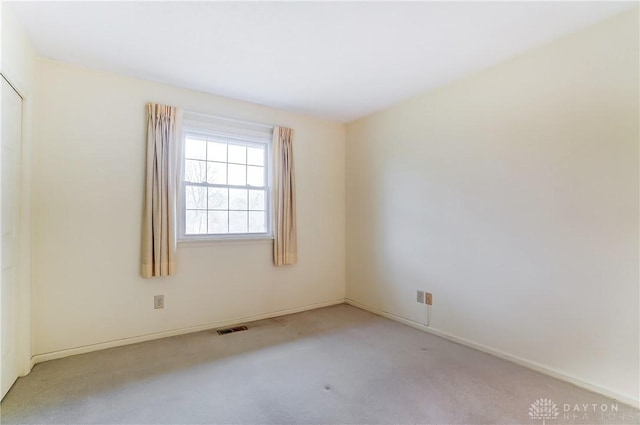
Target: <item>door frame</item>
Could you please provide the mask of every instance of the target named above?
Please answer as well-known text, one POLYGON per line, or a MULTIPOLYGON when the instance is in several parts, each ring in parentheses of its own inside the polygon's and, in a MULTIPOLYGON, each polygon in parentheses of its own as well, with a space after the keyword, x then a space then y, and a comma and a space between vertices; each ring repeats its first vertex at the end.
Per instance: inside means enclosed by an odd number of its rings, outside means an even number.
POLYGON ((18 249, 17 294, 18 310, 17 318, 18 323, 16 341, 16 348, 19 361, 19 376, 26 376, 33 367, 32 360, 31 291, 32 274, 31 263, 31 231, 32 227, 31 216, 31 167, 31 155, 25 155, 25 142, 31 133, 29 129, 27 116, 31 117, 30 111, 31 103, 31 97, 7 74, 6 70, 1 70, 0 75, 18 95, 22 100, 21 109, 20 174, 20 182, 19 189, 20 193, 18 211, 19 217, 18 236, 19 244, 18 249))

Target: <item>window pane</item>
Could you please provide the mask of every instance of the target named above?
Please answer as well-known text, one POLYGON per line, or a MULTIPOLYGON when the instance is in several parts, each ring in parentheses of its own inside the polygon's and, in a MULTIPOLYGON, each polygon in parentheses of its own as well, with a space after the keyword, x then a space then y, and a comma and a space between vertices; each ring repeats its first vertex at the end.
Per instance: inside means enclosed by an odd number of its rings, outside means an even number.
POLYGON ((249 211, 249 232, 254 233, 262 233, 266 232, 265 219, 265 213, 261 212, 249 211))
POLYGON ((246 185, 246 165, 237 165, 229 164, 228 169, 229 173, 228 182, 229 185, 238 185, 242 186, 246 185))
POLYGON ((247 166, 247 184, 251 186, 255 186, 264 187, 264 167, 247 166))
POLYGON ((187 209, 207 209, 206 188, 197 186, 186 186, 185 195, 185 203, 187 209))
POLYGON ((228 162, 242 164, 246 164, 246 146, 240 145, 228 144, 228 162))
POLYGON ((264 166, 265 148, 248 147, 247 156, 247 162, 249 165, 264 166))
POLYGON ((229 233, 247 233, 247 211, 229 211, 229 233))
POLYGON ((185 137, 185 159, 206 159, 206 141, 188 137, 185 137))
POLYGON ((243 189, 229 189, 229 209, 234 210, 247 210, 247 190, 243 189))
POLYGON ((226 143, 213 142, 209 142, 208 145, 207 155, 207 159, 210 161, 227 162, 227 147, 226 143))
POLYGON ((185 163, 185 181, 190 182, 201 183, 206 182, 206 175, 205 177, 206 169, 204 161, 186 160, 185 163))
POLYGON ((241 139, 225 138, 208 132, 203 128, 204 134, 188 133, 184 138, 184 197, 183 223, 185 235, 207 235, 211 238, 227 234, 266 233, 270 226, 268 222, 269 216, 267 209, 270 203, 269 197, 267 173, 271 165, 268 160, 269 148, 267 143, 245 142, 241 139))
POLYGON ((228 189, 222 188, 208 188, 208 209, 224 210, 228 209, 228 189))
POLYGON ((228 211, 208 211, 208 232, 211 234, 228 233, 228 211))
POLYGON ((185 234, 206 234, 207 228, 207 212, 205 211, 191 210, 187 210, 185 218, 186 224, 185 234))
POLYGON ((207 182, 211 184, 227 184, 227 164, 214 162, 207 162, 207 182))
POLYGON ((265 210, 265 195, 264 191, 260 190, 249 190, 249 210, 265 210))

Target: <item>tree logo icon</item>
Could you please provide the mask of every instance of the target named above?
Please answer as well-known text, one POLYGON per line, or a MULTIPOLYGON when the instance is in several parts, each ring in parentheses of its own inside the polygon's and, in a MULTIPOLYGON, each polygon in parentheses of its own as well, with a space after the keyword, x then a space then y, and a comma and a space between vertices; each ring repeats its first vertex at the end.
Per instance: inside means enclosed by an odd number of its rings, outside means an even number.
POLYGON ((559 415, 559 411, 557 405, 550 399, 538 399, 530 405, 529 410, 529 415, 530 419, 537 420, 542 420, 542 425, 546 425, 546 420, 555 420, 559 415))

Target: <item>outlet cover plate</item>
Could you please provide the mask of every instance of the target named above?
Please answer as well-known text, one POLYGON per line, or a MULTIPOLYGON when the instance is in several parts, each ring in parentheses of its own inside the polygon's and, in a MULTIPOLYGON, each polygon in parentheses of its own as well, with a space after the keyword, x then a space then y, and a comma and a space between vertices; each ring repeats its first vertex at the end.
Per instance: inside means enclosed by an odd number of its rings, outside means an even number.
POLYGON ((425 301, 425 295, 424 291, 417 290, 416 301, 419 303, 424 303, 425 301))
POLYGON ((154 296, 154 309, 160 309, 164 308, 164 295, 158 295, 154 296))

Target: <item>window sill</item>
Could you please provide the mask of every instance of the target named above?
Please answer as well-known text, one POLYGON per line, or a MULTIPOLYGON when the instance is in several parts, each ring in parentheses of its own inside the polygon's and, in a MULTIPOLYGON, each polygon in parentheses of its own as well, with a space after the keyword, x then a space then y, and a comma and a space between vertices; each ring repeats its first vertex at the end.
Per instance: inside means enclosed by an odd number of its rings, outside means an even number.
POLYGON ((227 245, 267 245, 273 243, 273 236, 254 236, 250 237, 232 237, 209 239, 202 238, 184 239, 179 239, 177 242, 179 246, 190 247, 201 247, 227 245))

